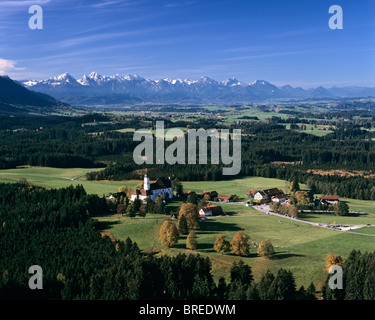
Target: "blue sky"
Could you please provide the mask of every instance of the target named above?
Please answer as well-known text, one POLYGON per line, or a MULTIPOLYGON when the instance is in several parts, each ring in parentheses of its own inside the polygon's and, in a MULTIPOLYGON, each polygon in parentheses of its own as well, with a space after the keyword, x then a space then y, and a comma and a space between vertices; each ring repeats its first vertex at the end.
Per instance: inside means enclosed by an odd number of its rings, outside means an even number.
POLYGON ((123 74, 137 74, 150 79, 170 78, 195 79, 205 76, 221 81, 234 76, 240 81, 249 82, 259 79, 266 80, 277 85, 289 84, 306 88, 322 85, 327 87, 352 85, 365 86, 375 86, 375 0, 352 1, 344 0, 185 0, 177 1, 163 0, 0 0, 0 74, 6 74, 16 79, 44 79, 66 72, 77 78, 94 71, 105 75, 123 74), (328 10, 331 5, 340 5, 343 10, 344 30, 331 30, 328 25, 329 16, 328 10), (28 26, 29 15, 28 10, 33 3, 43 7, 43 30, 31 30, 28 26))

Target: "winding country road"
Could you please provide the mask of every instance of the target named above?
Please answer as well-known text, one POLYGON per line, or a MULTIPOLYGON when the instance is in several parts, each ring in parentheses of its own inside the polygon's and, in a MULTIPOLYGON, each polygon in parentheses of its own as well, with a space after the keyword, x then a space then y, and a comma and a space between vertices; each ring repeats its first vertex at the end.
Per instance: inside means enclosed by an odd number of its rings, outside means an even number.
MULTIPOLYGON (((351 230, 359 229, 365 227, 375 227, 375 225, 351 225, 347 227, 335 227, 331 225, 327 224, 310 222, 310 221, 303 220, 285 215, 276 213, 271 211, 268 204, 264 204, 260 205, 255 205, 251 207, 254 209, 267 215, 271 215, 290 220, 303 223, 309 224, 313 226, 325 228, 332 230, 341 231, 358 235, 375 236, 375 234, 368 234, 355 232, 351 232, 351 230)), ((227 216, 230 217, 234 217, 238 218, 243 217, 248 217, 261 216, 259 215, 242 215, 240 216, 227 216)), ((246 202, 234 202, 230 203, 225 204, 240 205, 246 205, 246 202)), ((225 215, 221 217, 226 217, 225 215)))

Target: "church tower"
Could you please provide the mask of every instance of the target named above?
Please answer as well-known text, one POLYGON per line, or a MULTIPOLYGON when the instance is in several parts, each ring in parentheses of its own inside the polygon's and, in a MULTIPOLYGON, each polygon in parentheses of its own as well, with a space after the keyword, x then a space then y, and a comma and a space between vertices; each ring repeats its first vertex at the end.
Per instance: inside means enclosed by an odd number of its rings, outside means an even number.
POLYGON ((144 190, 150 190, 150 185, 149 178, 147 174, 147 169, 146 172, 144 176, 144 190))

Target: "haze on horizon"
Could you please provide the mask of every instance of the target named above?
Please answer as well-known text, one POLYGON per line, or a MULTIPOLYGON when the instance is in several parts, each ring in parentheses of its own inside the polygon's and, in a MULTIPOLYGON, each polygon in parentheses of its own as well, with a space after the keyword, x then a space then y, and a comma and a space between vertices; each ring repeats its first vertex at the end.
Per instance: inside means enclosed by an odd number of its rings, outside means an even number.
POLYGON ((287 84, 307 88, 321 86, 360 86, 375 87, 375 1, 365 0, 358 3, 347 0, 329 1, 325 0, 289 1, 266 0, 261 2, 253 0, 230 1, 226 0, 184 0, 180 1, 162 0, 15 0, 0 2, 0 75, 8 75, 14 79, 46 79, 67 72, 78 79, 94 71, 104 75, 127 74, 138 74, 145 78, 156 79, 168 78, 195 79, 206 76, 219 81, 234 77, 241 81, 246 82, 263 79, 279 86, 287 84), (341 5, 344 13, 344 30, 331 30, 328 26, 329 15, 328 10, 332 4, 341 5), (29 15, 28 10, 33 3, 43 7, 43 30, 31 30, 28 26, 29 15))

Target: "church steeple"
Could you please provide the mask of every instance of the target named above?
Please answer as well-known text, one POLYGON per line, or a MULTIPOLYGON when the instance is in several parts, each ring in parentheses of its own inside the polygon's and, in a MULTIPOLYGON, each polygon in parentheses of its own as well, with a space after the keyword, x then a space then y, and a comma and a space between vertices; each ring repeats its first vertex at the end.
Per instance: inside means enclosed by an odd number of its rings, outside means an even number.
POLYGON ((150 190, 150 185, 149 178, 147 174, 147 170, 146 168, 146 172, 144 176, 144 190, 150 190))

